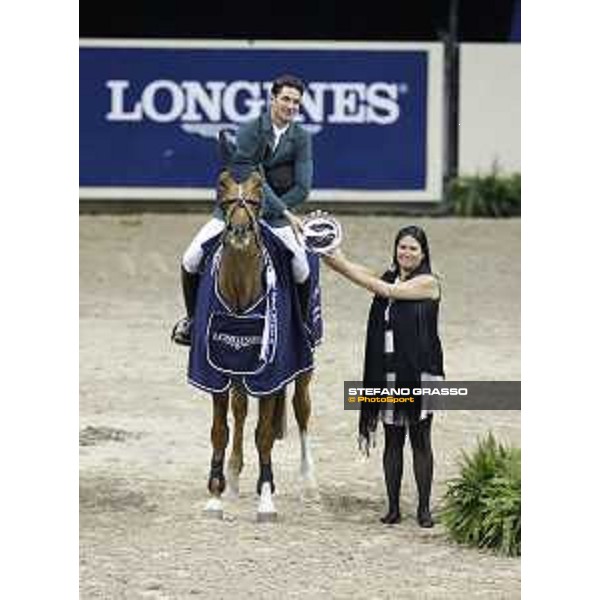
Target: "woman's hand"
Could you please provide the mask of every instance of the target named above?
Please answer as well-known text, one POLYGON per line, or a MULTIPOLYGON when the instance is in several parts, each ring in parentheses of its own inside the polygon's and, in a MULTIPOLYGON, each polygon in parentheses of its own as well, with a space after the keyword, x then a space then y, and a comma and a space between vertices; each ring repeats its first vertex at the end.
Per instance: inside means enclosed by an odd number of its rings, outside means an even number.
POLYGON ((333 269, 336 269, 341 263, 341 262, 346 259, 340 247, 320 256, 321 260, 328 266, 333 269))

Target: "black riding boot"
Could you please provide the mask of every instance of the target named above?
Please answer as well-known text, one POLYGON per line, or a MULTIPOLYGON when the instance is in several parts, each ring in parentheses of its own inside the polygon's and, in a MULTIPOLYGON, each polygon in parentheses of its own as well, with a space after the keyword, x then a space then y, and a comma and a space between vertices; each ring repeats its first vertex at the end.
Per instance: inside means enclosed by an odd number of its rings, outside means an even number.
POLYGON ((393 425, 384 425, 385 435, 385 444, 383 456, 383 464, 388 500, 388 513, 379 520, 385 524, 393 524, 398 523, 401 519, 399 506, 400 492, 403 469, 403 449, 406 432, 406 428, 393 425))
POLYGON ((190 273, 181 265, 181 282, 187 316, 189 319, 193 319, 195 309, 198 287, 200 276, 198 273, 190 273))
POLYGON ((192 327, 200 275, 196 273, 189 273, 182 265, 181 270, 181 281, 186 311, 186 316, 175 324, 171 336, 172 341, 180 345, 191 346, 192 327))

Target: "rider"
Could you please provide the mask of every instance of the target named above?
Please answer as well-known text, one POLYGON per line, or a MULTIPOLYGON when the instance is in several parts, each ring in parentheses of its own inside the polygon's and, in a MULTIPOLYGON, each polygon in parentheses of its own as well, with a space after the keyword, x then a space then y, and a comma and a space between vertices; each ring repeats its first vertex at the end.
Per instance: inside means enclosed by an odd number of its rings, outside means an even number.
MULTIPOLYGON (((274 233, 293 253, 292 264, 293 276, 297 286, 303 319, 307 320, 309 297, 309 268, 306 253, 301 241, 302 221, 292 213, 291 209, 303 203, 308 197, 312 184, 313 168, 311 135, 294 120, 299 111, 305 86, 299 78, 287 74, 276 78, 271 89, 271 100, 269 108, 258 117, 239 127, 235 144, 229 144, 225 138, 220 137, 221 152, 230 153, 229 166, 232 174, 237 183, 245 180, 253 169, 257 168, 264 174, 264 204, 262 216, 274 233)), ((181 267, 182 282, 187 318, 182 331, 184 339, 189 336, 190 322, 193 316, 204 243, 222 232, 224 225, 222 208, 216 206, 212 217, 198 232, 184 254, 181 267)))

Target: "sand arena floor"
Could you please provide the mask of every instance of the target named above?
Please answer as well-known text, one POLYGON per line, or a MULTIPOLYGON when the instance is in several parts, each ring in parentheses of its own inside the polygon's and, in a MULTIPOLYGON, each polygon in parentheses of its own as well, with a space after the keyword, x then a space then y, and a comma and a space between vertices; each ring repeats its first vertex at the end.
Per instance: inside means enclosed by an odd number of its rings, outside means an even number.
MULTIPOLYGON (((400 526, 386 527, 377 522, 385 507, 380 445, 369 461, 358 456, 355 439, 357 413, 342 409, 343 380, 360 380, 369 294, 323 268, 322 278, 325 339, 318 351, 313 386, 312 443, 321 499, 304 503, 299 500, 299 445, 293 418, 289 418, 289 438, 276 444, 273 455, 279 519, 275 524, 256 524, 254 488, 257 470, 253 439, 255 405, 251 406, 245 438, 246 468, 242 476, 240 500, 226 504, 224 521, 203 518, 210 453, 211 398, 185 384, 186 350, 169 343, 170 326, 182 313, 179 285, 180 254, 207 215, 139 215, 80 217, 80 586, 82 599, 290 597, 325 598, 517 598, 520 594, 520 561, 460 547, 447 540, 442 526, 421 531, 414 518, 416 494, 408 450, 406 454, 401 506, 404 518, 400 526)), ((434 267, 444 277, 441 328, 448 380, 520 380, 520 221, 342 216, 348 255, 378 270, 389 262, 392 241, 399 226, 415 221, 428 231, 434 267)), ((456 474, 458 454, 490 429, 502 440, 520 445, 520 413, 505 411, 450 411, 434 420, 433 439, 436 463, 433 496, 434 517, 446 480, 456 474)))

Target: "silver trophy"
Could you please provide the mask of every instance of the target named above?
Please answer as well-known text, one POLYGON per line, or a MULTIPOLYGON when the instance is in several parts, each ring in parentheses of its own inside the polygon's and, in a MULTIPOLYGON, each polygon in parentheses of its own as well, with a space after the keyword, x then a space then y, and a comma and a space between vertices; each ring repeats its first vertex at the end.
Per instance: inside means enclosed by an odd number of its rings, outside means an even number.
POLYGON ((303 225, 304 240, 307 250, 317 254, 328 254, 334 251, 340 244, 342 240, 342 228, 339 222, 333 217, 325 212, 317 210, 308 214, 303 220, 302 227, 303 225))

